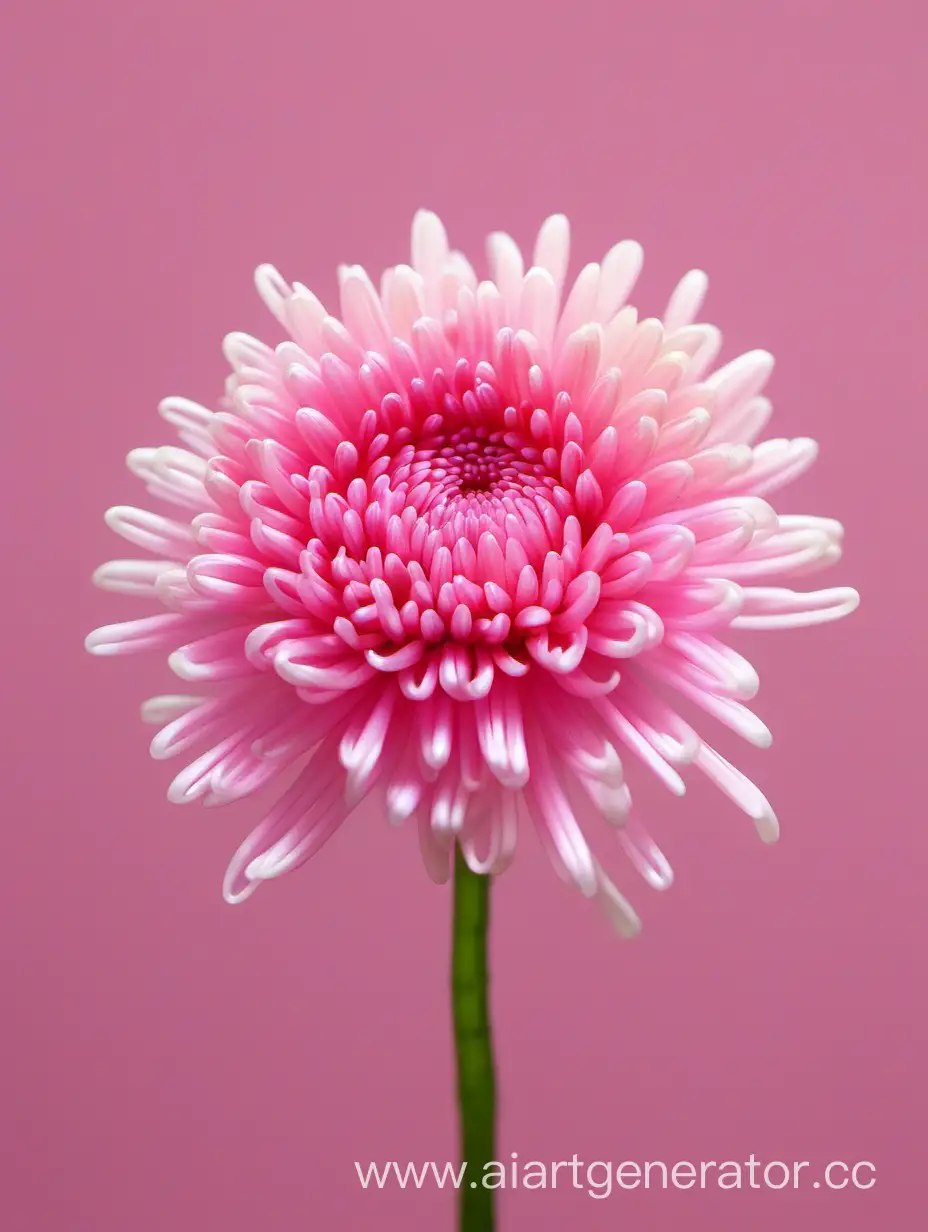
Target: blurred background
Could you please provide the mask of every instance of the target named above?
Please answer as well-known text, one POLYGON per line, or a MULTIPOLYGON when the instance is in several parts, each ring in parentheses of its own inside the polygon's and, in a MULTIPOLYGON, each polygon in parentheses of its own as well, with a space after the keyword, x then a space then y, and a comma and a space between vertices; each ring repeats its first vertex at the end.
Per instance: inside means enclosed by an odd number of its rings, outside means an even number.
POLYGON ((451 1193, 360 1190, 353 1161, 454 1159, 456 1149, 446 985, 450 895, 425 879, 414 838, 369 813, 353 819, 310 867, 233 910, 220 900, 221 875, 254 810, 184 811, 165 803, 170 768, 149 761, 138 703, 171 683, 160 662, 91 660, 81 647, 89 629, 136 611, 89 587, 93 567, 121 551, 101 520, 106 505, 145 502, 122 460, 131 447, 168 439, 154 408, 170 392, 212 402, 225 376, 219 341, 232 328, 278 339, 251 286, 252 267, 268 259, 333 302, 336 262, 361 262, 374 271, 407 257, 409 219, 420 204, 440 212, 455 244, 479 259, 486 232, 505 228, 526 246, 548 212, 571 215, 577 268, 625 236, 641 240, 648 256, 636 302, 652 314, 691 265, 711 273, 707 316, 724 328, 726 358, 758 345, 776 353, 774 435, 814 435, 823 447, 815 470, 780 498, 781 507, 843 518, 847 556, 825 583, 858 585, 863 606, 839 626, 742 638, 762 674, 758 710, 776 736, 765 754, 720 740, 771 797, 784 827, 780 846, 766 850, 734 806, 696 781, 684 802, 653 793, 647 817, 678 875, 664 896, 626 879, 646 924, 635 944, 616 942, 596 911, 556 880, 530 833, 494 896, 494 995, 502 1087, 501 1158, 611 1160, 872 1160, 878 1169, 872 1190, 618 1192, 598 1202, 575 1190, 503 1192, 502 1232, 615 1228, 772 1232, 907 1227, 924 1203, 925 1013, 924 642, 925 318, 924 7, 902 0, 602 3, 215 0, 13 0, 0 19, 3 436, 3 833, 0 1180, 9 1227, 20 1232, 144 1232, 453 1227, 451 1193))

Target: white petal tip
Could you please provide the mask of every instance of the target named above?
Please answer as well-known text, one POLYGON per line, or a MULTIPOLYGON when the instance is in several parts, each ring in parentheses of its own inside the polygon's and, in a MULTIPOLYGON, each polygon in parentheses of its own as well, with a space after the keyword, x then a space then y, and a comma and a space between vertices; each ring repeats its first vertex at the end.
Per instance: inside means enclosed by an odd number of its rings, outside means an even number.
POLYGON ((231 886, 227 884, 223 886, 222 897, 227 904, 235 906, 240 904, 248 899, 254 892, 260 883, 258 880, 248 882, 244 887, 234 891, 231 886))
POLYGON ((186 656, 182 650, 178 650, 171 653, 168 657, 167 662, 169 669, 177 676, 182 679, 191 680, 196 679, 196 672, 191 672, 186 656))
POLYGON ((615 931, 622 939, 632 939, 641 931, 641 919, 626 898, 599 869, 597 895, 601 907, 615 931))
MULTIPOLYGON (((121 527, 127 518, 131 518, 135 511, 131 506, 114 506, 107 509, 104 514, 104 522, 108 528, 118 532, 121 527)), ((128 455, 131 459, 132 454, 128 455)))
POLYGON ((759 836, 765 844, 772 845, 778 841, 780 833, 779 823, 775 814, 770 810, 762 816, 755 819, 755 825, 759 836))
POLYGON ((640 934, 642 926, 640 918, 635 914, 633 918, 613 919, 613 926, 617 934, 624 940, 633 940, 640 934))
POLYGON ((169 803, 173 805, 180 806, 188 805, 199 797, 194 793, 192 794, 184 788, 176 788, 172 785, 167 792, 166 797, 169 803))
POLYGON ((574 333, 573 337, 577 342, 587 345, 591 345, 602 342, 603 332, 602 326, 597 322, 589 322, 579 327, 574 333))

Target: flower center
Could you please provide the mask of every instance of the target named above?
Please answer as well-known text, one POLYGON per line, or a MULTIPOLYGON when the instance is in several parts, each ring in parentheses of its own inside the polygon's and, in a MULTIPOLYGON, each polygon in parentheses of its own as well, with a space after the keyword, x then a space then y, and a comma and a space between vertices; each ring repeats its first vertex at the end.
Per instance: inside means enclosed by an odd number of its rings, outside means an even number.
POLYGON ((405 502, 416 511, 416 519, 441 535, 441 541, 451 548, 462 539, 475 547, 487 531, 501 542, 513 537, 521 541, 533 563, 552 547, 551 532, 561 547, 560 528, 573 503, 561 485, 559 455, 531 432, 533 418, 548 416, 526 405, 510 406, 496 385, 479 382, 452 395, 440 386, 421 399, 428 406, 418 423, 408 423, 390 432, 385 451, 390 460, 385 469, 391 488, 405 493, 405 502))
POLYGON ((438 451, 438 464, 432 472, 435 479, 444 478, 446 491, 451 489, 458 500, 489 495, 500 497, 507 487, 518 482, 520 463, 513 451, 504 445, 499 433, 489 436, 485 429, 465 429, 451 436, 450 442, 438 451))
POLYGON ((491 430, 488 426, 457 425, 448 424, 431 439, 422 442, 414 451, 410 479, 428 483, 431 489, 431 497, 424 511, 441 521, 457 512, 492 515, 514 508, 515 500, 542 496, 554 486, 554 479, 548 475, 537 450, 521 445, 517 434, 491 430))

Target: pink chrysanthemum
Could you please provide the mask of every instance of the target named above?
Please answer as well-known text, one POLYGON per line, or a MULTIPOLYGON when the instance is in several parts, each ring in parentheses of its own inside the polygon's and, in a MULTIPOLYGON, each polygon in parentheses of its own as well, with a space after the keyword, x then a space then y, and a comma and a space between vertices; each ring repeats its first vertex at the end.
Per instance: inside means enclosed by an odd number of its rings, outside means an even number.
POLYGON ((820 516, 778 516, 764 498, 806 469, 816 454, 811 439, 754 443, 772 408, 762 393, 773 359, 757 350, 712 371, 721 335, 696 319, 707 282, 697 270, 681 279, 660 321, 625 306, 641 265, 641 248, 627 240, 584 269, 562 299, 569 243, 567 220, 553 216, 541 228, 530 270, 510 237, 496 233, 488 244, 493 281, 480 281, 432 213, 419 212, 412 228, 412 262, 386 271, 379 294, 360 266, 340 269, 341 320, 329 314, 310 290, 263 265, 255 275, 261 296, 290 338, 273 348, 237 332, 224 341, 232 370, 219 412, 173 397, 159 408, 185 445, 134 450, 128 466, 177 517, 117 506, 106 517, 114 531, 156 559, 109 562, 95 574, 98 585, 159 600, 168 612, 96 630, 86 644, 96 655, 167 649, 172 670, 210 695, 154 697, 143 716, 163 726, 151 745, 157 759, 197 752, 170 785, 171 801, 221 804, 247 796, 288 770, 293 782, 235 854, 225 880, 231 902, 312 856, 365 795, 376 790, 392 823, 416 818, 426 867, 444 881, 455 840, 474 870, 499 873, 512 858, 519 816, 528 815, 562 875, 604 904, 621 932, 635 932, 638 918, 592 854, 577 819, 597 812, 613 825, 635 866, 652 885, 669 884, 668 863, 631 813, 622 758, 629 752, 679 796, 685 766, 698 768, 751 817, 765 841, 776 838, 777 820, 762 793, 685 722, 667 698, 682 697, 758 746, 769 744, 769 731, 745 706, 759 684, 752 666, 721 640, 727 629, 798 626, 839 618, 857 606, 857 594, 845 588, 803 593, 770 584, 783 574, 804 574, 839 558, 841 526, 820 516))

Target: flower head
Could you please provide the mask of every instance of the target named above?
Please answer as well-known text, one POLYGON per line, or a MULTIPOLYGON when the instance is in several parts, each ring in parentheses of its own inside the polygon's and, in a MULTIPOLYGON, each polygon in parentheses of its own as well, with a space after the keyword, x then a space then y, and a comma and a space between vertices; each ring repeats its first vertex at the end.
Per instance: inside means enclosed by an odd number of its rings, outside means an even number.
POLYGON ((378 291, 360 266, 340 268, 340 317, 330 314, 309 290, 262 265, 257 288, 288 338, 273 348, 238 332, 224 340, 231 373, 219 411, 170 397, 159 408, 183 445, 133 450, 128 465, 171 514, 117 506, 106 515, 112 529, 153 558, 106 563, 95 575, 100 586, 157 600, 166 612, 94 631, 86 644, 96 655, 167 650, 169 665, 197 694, 153 698, 142 713, 161 728, 152 743, 153 757, 184 757, 168 798, 216 805, 243 798, 288 771, 291 783, 230 862, 224 894, 232 902, 312 856, 365 795, 376 791, 391 822, 415 821, 427 870, 443 881, 455 840, 474 870, 499 873, 512 858, 520 816, 530 818, 562 875, 602 902, 622 932, 635 932, 638 918, 595 859, 578 822, 595 813, 606 819, 646 881, 669 885, 668 863, 632 813, 625 762, 640 762, 679 796, 687 767, 702 772, 751 817, 765 841, 776 838, 777 820, 763 795, 676 711, 679 698, 761 747, 771 736, 746 704, 759 685, 751 665, 723 641, 727 629, 788 627, 833 620, 857 606, 856 592, 843 588, 802 593, 780 586, 782 577, 829 565, 840 556, 841 526, 828 518, 776 514, 765 498, 804 471, 816 454, 811 439, 756 441, 772 408, 762 393, 773 359, 757 350, 714 369, 721 335, 697 318, 707 279, 693 270, 676 287, 662 319, 642 318, 626 302, 641 267, 641 248, 626 240, 583 270, 565 293, 569 226, 557 215, 542 226, 529 270, 513 240, 499 233, 488 241, 492 280, 480 281, 433 214, 422 211, 413 223, 411 264, 387 269, 378 291))

